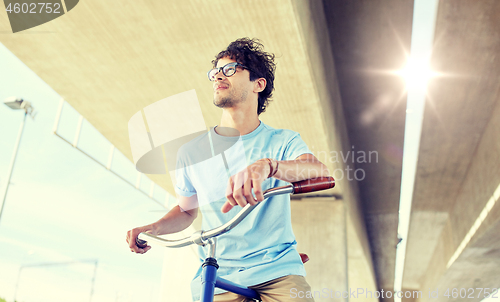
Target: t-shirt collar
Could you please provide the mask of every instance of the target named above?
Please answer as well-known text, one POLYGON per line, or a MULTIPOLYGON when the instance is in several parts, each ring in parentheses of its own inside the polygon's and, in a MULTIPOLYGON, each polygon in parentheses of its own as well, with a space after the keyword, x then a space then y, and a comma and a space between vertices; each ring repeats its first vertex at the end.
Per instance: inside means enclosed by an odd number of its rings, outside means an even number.
MULTIPOLYGON (((264 128, 264 124, 261 122, 263 121, 259 121, 259 126, 251 132, 247 134, 240 136, 242 140, 245 140, 251 138, 255 136, 264 128)), ((218 126, 216 126, 211 129, 212 135, 214 135, 221 139, 228 138, 226 139, 231 139, 231 137, 223 136, 219 134, 215 131, 215 128, 218 126)))

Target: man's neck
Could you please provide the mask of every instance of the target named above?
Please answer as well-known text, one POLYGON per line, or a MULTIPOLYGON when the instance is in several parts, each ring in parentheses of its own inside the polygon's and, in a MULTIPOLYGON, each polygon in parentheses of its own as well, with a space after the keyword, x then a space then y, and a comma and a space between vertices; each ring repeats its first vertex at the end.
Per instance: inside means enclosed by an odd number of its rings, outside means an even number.
MULTIPOLYGON (((258 127, 260 123, 257 113, 251 114, 248 112, 239 110, 235 110, 233 108, 225 109, 224 108, 219 127, 226 127, 238 130, 241 136, 250 133, 258 127)), ((225 136, 232 136, 230 131, 225 131, 222 129, 217 128, 216 130, 218 134, 225 136)))

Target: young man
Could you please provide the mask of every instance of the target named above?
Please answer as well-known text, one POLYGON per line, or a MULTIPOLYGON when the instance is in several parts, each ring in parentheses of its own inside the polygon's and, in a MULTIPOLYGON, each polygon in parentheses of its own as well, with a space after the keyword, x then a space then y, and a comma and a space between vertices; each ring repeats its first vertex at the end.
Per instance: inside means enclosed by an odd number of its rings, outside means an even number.
MULTIPOLYGON (((146 253, 151 247, 140 248, 135 245, 135 240, 139 233, 148 231, 156 235, 175 233, 187 228, 197 216, 199 203, 203 217, 202 230, 209 230, 231 220, 247 203, 254 204, 263 201, 263 190, 314 177, 330 176, 326 166, 317 160, 296 132, 269 127, 259 120, 259 115, 264 112, 274 89, 274 56, 263 51, 263 46, 256 40, 244 38, 233 42, 212 61, 214 68, 207 74, 213 83, 214 104, 223 109, 221 122, 206 135, 185 145, 182 158, 195 156, 194 152, 202 139, 221 141, 237 135, 244 147, 243 160, 246 164, 240 170, 228 169, 228 177, 213 177, 222 174, 215 168, 202 168, 196 165, 186 166, 176 174, 177 183, 175 188, 179 204, 157 222, 128 231, 127 241, 132 252, 146 253), (224 180, 222 198, 207 201, 207 196, 220 196, 221 187, 216 185, 220 178, 224 180)), ((256 289, 264 301, 314 301, 309 298, 292 298, 292 292, 311 290, 305 279, 305 271, 298 252, 291 224, 290 201, 289 195, 278 195, 268 199, 260 205, 234 229, 218 238, 216 256, 219 266, 218 275, 228 280, 256 289)), ((246 301, 243 297, 217 289, 214 301, 246 301)), ((192 283, 193 300, 199 300, 201 266, 192 283)), ((207 252, 200 247, 200 259, 204 259, 207 252)))

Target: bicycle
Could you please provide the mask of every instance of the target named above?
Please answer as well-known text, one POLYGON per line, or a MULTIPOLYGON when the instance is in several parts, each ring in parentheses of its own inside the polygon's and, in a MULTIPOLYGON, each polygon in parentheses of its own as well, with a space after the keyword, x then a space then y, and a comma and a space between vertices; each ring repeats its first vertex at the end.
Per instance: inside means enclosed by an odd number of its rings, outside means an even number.
MULTIPOLYGON (((200 302, 213 302, 215 287, 238 294, 257 301, 261 301, 257 292, 249 287, 242 286, 217 276, 218 263, 215 258, 216 244, 216 237, 228 232, 235 227, 256 207, 260 204, 260 202, 255 205, 248 204, 232 219, 223 225, 208 231, 197 231, 190 236, 182 239, 174 240, 170 240, 162 238, 146 233, 140 233, 136 240, 136 245, 142 248, 146 247, 149 242, 165 247, 176 248, 184 247, 193 244, 204 246, 209 245, 208 254, 202 266, 202 271, 201 278, 202 284, 201 289, 200 302)), ((329 189, 335 187, 335 180, 331 177, 319 177, 321 178, 310 179, 292 183, 290 185, 268 189, 263 193, 264 200, 272 196, 283 194, 299 194, 329 189)), ((301 257, 305 263, 304 257, 301 257)))

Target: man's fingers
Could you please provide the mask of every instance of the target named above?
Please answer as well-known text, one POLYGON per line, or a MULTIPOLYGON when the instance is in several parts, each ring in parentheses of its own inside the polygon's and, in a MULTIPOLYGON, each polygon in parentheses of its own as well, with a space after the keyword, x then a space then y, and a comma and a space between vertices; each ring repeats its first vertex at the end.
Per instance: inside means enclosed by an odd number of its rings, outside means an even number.
POLYGON ((247 203, 247 201, 243 194, 243 188, 239 188, 233 191, 233 197, 236 202, 239 206, 244 207, 247 203))
POLYGON ((137 235, 134 236, 134 230, 129 230, 131 231, 128 231, 127 243, 129 244, 130 249, 134 250, 134 247, 136 247, 135 240, 135 239, 137 235))
POLYGON ((137 238, 140 233, 144 231, 150 233, 154 233, 150 230, 146 230, 146 228, 142 227, 140 228, 136 228, 128 231, 127 234, 126 240, 128 244, 130 249, 132 252, 142 254, 148 251, 151 247, 147 245, 147 246, 143 247, 139 247, 136 242, 137 238))
MULTIPOLYGON (((237 173, 234 177, 234 181, 233 192, 232 196, 236 202, 239 206, 244 207, 247 203, 247 201, 243 194, 243 188, 245 183, 248 178, 248 174, 245 172, 239 172, 241 173, 237 173)), ((229 197, 228 200, 230 200, 229 197)))
POLYGON ((127 244, 130 246, 130 241, 132 230, 128 230, 130 231, 127 231, 126 240, 127 244))
POLYGON ((253 191, 255 195, 257 202, 260 202, 264 200, 262 189, 262 181, 261 179, 257 179, 252 181, 253 191))
MULTIPOLYGON (((245 181, 243 192, 245 193, 243 193, 246 199, 246 201, 252 205, 255 205, 257 202, 252 194, 252 188, 253 180, 251 177, 247 177, 249 178, 245 181)), ((253 173, 252 176, 254 176, 253 173)))
POLYGON ((262 189, 262 183, 265 177, 261 172, 263 171, 248 168, 230 177, 226 191, 227 202, 222 206, 221 210, 224 214, 237 205, 244 207, 249 203, 253 205, 260 201, 264 200, 262 189))
POLYGON ((229 203, 229 205, 233 206, 237 204, 236 200, 234 200, 233 195, 233 189, 234 183, 231 176, 231 178, 229 180, 228 185, 226 190, 226 194, 227 202, 225 203, 229 203))
POLYGON ((224 204, 221 208, 221 212, 224 213, 226 213, 230 211, 233 207, 233 205, 231 205, 227 200, 225 204, 224 202, 224 204))
POLYGON ((143 254, 145 253, 150 249, 152 248, 149 246, 144 247, 146 248, 140 248, 136 249, 139 251, 136 253, 143 254))

